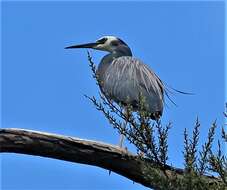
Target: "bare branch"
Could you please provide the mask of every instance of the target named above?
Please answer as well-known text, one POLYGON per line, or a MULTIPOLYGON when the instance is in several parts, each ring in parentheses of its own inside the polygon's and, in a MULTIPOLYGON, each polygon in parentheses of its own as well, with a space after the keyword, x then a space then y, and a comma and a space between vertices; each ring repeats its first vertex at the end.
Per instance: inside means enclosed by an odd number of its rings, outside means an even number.
MULTIPOLYGON (((163 186, 163 182, 166 181, 166 177, 162 170, 149 160, 141 158, 116 146, 94 141, 86 140, 65 136, 35 131, 20 129, 0 129, 0 152, 6 152, 27 154, 40 156, 58 159, 78 163, 86 164, 100 167, 117 173, 135 182, 143 184, 145 186, 156 189, 162 189, 159 187, 163 186)), ((171 167, 166 164, 166 172, 170 178, 173 177, 179 179, 183 177, 183 170, 171 167)), ((215 184, 220 183, 220 179, 213 177, 204 175, 203 177, 211 184, 215 184)))

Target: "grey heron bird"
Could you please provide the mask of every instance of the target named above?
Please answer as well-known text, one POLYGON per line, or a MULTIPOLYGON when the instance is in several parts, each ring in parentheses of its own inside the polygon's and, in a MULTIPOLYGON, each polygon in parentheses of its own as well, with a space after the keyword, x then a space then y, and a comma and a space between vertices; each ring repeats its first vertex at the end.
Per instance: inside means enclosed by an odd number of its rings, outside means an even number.
POLYGON ((164 94, 164 86, 162 82, 156 74, 146 65, 140 60, 132 56, 131 50, 125 42, 119 38, 114 36, 104 36, 97 40, 96 42, 70 46, 65 49, 78 48, 90 48, 110 52, 103 57, 98 67, 97 72, 98 80, 101 91, 105 96, 107 98, 119 104, 124 105, 131 105, 133 108, 133 110, 137 110, 140 99, 140 96, 144 97, 146 107, 146 111, 150 114, 151 119, 157 120, 161 117, 163 112, 164 94))
POLYGON ((119 38, 112 36, 104 36, 97 40, 96 42, 70 46, 65 49, 78 48, 90 48, 110 52, 102 58, 97 70, 97 74, 99 81, 99 85, 103 93, 107 98, 112 100, 123 105, 131 105, 134 109, 134 110, 138 109, 139 100, 140 96, 144 97, 147 109, 146 111, 150 113, 151 119, 155 120, 159 119, 162 115, 163 111, 164 95, 164 86, 162 82, 156 74, 146 65, 140 60, 132 56, 131 50, 125 42, 119 38))

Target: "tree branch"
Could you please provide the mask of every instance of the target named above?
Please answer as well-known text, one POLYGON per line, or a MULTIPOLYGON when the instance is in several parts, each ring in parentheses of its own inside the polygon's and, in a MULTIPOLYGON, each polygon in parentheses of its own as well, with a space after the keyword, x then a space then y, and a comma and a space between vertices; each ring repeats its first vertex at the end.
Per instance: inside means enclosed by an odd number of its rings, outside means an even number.
MULTIPOLYGON (((78 163, 86 164, 100 167, 117 173, 135 182, 141 183, 145 186, 156 189, 160 189, 160 188, 166 180, 166 176, 162 170, 157 165, 146 159, 142 159, 138 156, 116 146, 99 142, 87 140, 47 133, 22 129, 0 129, 0 152, 20 153, 25 154, 34 155, 58 159, 78 163)), ((166 168, 166 172, 170 178, 182 178, 184 174, 184 170, 171 167, 167 165, 166 168)), ((221 182, 219 178, 203 175, 204 179, 209 181, 212 184, 221 182)))

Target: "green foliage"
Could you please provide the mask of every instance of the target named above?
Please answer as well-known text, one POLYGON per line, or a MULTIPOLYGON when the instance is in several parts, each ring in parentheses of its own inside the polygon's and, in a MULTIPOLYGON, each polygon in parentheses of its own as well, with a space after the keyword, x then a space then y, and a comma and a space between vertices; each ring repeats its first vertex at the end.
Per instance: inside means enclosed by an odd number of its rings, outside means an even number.
POLYGON ((188 134, 186 129, 185 127, 184 136, 184 152, 185 168, 186 172, 191 173, 189 172, 193 173, 196 172, 197 166, 197 162, 196 164, 197 157, 196 152, 197 154, 197 149, 199 138, 199 128, 200 124, 198 119, 197 117, 196 122, 195 127, 194 127, 192 140, 188 138, 188 134))
MULTIPOLYGON (((171 168, 167 165, 168 155, 168 133, 173 124, 169 123, 167 125, 163 126, 160 120, 154 121, 150 120, 150 114, 145 111, 146 106, 144 97, 140 96, 139 109, 135 111, 131 105, 123 106, 115 104, 114 102, 108 99, 101 93, 99 102, 95 97, 90 97, 86 96, 94 105, 96 109, 102 112, 112 126, 121 134, 123 134, 130 143, 134 144, 137 149, 139 158, 149 160, 153 167, 158 167, 163 171, 165 178, 162 177, 157 174, 153 179, 154 180, 160 181, 160 189, 200 190, 208 190, 213 189, 218 190, 227 189, 227 160, 226 155, 223 154, 220 141, 218 141, 218 150, 216 154, 212 150, 214 140, 215 130, 217 128, 216 121, 212 124, 208 132, 207 141, 202 145, 201 149, 198 148, 200 123, 197 117, 193 131, 192 137, 190 139, 186 128, 184 131, 184 149, 183 153, 184 159, 184 167, 182 177, 179 177, 178 174, 169 176, 166 172, 166 168, 171 168), (215 178, 219 179, 219 183, 213 183, 213 181, 207 179, 212 179, 215 178)), ((93 75, 98 85, 100 84, 98 78, 95 65, 92 61, 92 59, 88 51, 88 58, 93 75)), ((227 136, 223 128, 222 130, 222 137, 226 143, 227 141, 227 136)), ((227 119, 227 111, 223 114, 227 119)))
MULTIPOLYGON (((214 141, 215 129, 217 128, 216 121, 212 124, 208 132, 207 142, 202 145, 202 149, 197 156, 198 149, 199 131, 200 124, 197 118, 193 133, 192 139, 189 139, 186 128, 184 134, 184 150, 185 170, 184 177, 182 181, 186 188, 187 189, 225 189, 226 185, 227 185, 226 180, 227 174, 226 159, 221 150, 220 143, 218 140, 218 154, 216 155, 212 152, 213 142, 214 141), (216 184, 212 184, 208 181, 203 178, 204 175, 208 174, 209 170, 213 172, 212 175, 220 175, 220 183, 216 184)), ((210 172, 210 179, 212 177, 210 172)))

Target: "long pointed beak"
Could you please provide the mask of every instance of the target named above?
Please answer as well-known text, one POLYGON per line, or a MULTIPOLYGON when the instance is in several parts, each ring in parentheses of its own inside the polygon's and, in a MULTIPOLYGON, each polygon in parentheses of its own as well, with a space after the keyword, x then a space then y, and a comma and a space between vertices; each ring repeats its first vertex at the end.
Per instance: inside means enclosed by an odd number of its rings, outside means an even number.
POLYGON ((91 43, 76 45, 74 45, 70 46, 64 48, 66 49, 79 48, 94 48, 100 43, 95 43, 97 42, 93 43, 91 43))

